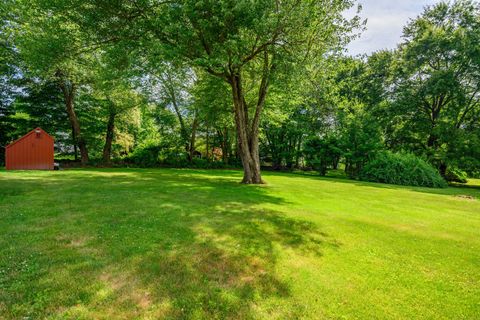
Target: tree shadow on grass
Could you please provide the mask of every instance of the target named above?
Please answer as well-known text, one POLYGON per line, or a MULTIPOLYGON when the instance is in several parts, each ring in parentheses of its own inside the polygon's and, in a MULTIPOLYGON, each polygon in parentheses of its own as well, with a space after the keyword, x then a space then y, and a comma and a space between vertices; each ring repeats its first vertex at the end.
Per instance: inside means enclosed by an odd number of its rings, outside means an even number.
MULTIPOLYGON (((221 173, 210 175, 202 172, 173 170, 127 170, 119 172, 88 171, 44 177, 42 181, 25 179, 11 183, 21 185, 12 197, 7 195, 5 202, 21 200, 23 189, 25 197, 31 197, 28 190, 37 185, 39 199, 32 201, 29 206, 38 206, 32 213, 19 203, 18 210, 26 215, 20 225, 11 211, 6 220, 12 224, 4 229, 15 243, 7 243, 16 251, 14 259, 2 260, 3 266, 25 260, 36 268, 27 272, 17 269, 5 277, 3 295, 7 300, 5 318, 17 318, 23 316, 60 318, 105 318, 240 319, 254 318, 260 312, 267 316, 287 310, 259 310, 261 302, 268 300, 279 302, 291 298, 290 283, 277 272, 280 259, 287 259, 286 254, 321 256, 326 248, 336 248, 340 245, 311 222, 290 218, 276 211, 263 209, 261 205, 267 203, 289 205, 282 199, 269 195, 263 186, 245 186, 238 183, 238 177, 221 173)), ((292 318, 300 316, 301 310, 291 309, 276 316, 292 318)))

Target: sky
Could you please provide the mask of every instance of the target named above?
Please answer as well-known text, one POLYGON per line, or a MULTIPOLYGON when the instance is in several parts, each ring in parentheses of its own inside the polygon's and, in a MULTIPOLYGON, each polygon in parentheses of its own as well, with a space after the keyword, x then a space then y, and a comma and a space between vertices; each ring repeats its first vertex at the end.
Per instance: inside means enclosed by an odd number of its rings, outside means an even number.
POLYGON ((349 44, 348 49, 349 54, 354 55, 367 53, 368 54, 381 49, 391 49, 395 48, 397 44, 401 42, 401 38, 403 27, 410 19, 416 17, 423 12, 423 6, 432 5, 441 1, 439 0, 357 0, 363 7, 360 16, 367 19, 367 29, 362 33, 361 37, 354 40, 349 44))

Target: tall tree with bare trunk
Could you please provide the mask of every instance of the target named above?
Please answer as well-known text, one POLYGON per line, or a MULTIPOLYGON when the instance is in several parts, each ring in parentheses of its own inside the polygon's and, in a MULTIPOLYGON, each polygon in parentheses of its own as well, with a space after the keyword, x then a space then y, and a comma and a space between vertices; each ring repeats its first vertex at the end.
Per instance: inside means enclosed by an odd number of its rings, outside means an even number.
POLYGON ((230 86, 239 153, 244 169, 243 183, 250 184, 262 183, 259 154, 259 126, 268 95, 270 83, 276 75, 289 72, 290 67, 299 68, 313 59, 319 59, 330 50, 344 43, 352 30, 361 23, 357 16, 348 21, 342 13, 354 5, 354 0, 288 0, 284 1, 274 0, 225 0, 207 1, 185 0, 148 2, 142 1, 117 3, 113 5, 97 0, 88 0, 76 9, 79 14, 77 23, 88 28, 103 42, 113 39, 122 39, 132 46, 140 46, 142 53, 150 54, 149 59, 164 59, 183 62, 208 73, 225 81, 230 86), (89 21, 98 21, 94 28, 89 21))
POLYGON ((61 10, 55 7, 53 3, 48 3, 40 1, 24 1, 18 0, 13 11, 14 19, 10 22, 11 29, 19 56, 25 64, 24 72, 28 73, 28 76, 44 81, 52 81, 58 84, 58 88, 64 97, 65 109, 72 128, 72 138, 75 147, 79 147, 82 164, 86 164, 89 159, 87 144, 81 129, 82 125, 75 109, 75 102, 78 89, 89 82, 90 73, 93 68, 92 63, 96 62, 93 58, 94 47, 90 47, 89 38, 69 19, 68 10, 61 10))

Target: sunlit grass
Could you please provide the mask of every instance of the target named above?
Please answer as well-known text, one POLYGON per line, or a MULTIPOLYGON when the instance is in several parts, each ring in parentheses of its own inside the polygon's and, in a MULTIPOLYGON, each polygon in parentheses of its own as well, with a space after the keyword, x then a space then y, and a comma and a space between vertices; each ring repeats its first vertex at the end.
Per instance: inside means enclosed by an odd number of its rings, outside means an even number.
POLYGON ((68 170, 57 172, 0 172, 0 319, 7 319, 218 319, 323 319, 477 319, 480 314, 480 182, 474 179, 467 187, 440 189, 402 187, 294 174, 264 173, 268 184, 263 186, 247 186, 239 184, 241 173, 236 171, 105 169, 101 170, 68 170))

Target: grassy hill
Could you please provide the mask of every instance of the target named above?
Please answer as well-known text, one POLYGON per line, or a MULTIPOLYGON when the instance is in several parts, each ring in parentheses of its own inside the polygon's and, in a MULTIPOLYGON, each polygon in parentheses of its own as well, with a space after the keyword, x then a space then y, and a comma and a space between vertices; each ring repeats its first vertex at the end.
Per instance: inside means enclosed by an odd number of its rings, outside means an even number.
POLYGON ((292 174, 265 173, 266 186, 249 186, 238 184, 242 173, 235 171, 105 169, 101 170, 68 170, 56 172, 0 172, 0 319, 170 319, 474 319, 480 317, 480 181, 461 188, 433 189, 404 187, 292 174))

